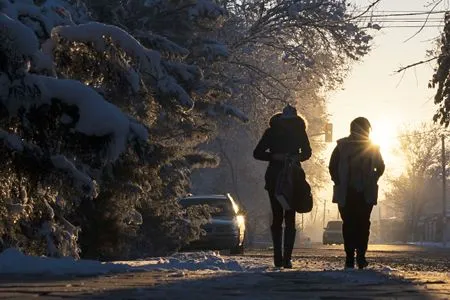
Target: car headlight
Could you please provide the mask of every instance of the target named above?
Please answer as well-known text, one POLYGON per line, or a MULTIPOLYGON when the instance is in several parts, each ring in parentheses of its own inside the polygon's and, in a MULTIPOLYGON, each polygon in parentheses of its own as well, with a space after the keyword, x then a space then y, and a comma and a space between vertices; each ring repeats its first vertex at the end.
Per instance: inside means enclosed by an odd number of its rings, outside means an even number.
POLYGON ((245 225, 245 217, 243 215, 239 215, 237 216, 236 217, 236 222, 239 227, 243 227, 241 226, 245 225))

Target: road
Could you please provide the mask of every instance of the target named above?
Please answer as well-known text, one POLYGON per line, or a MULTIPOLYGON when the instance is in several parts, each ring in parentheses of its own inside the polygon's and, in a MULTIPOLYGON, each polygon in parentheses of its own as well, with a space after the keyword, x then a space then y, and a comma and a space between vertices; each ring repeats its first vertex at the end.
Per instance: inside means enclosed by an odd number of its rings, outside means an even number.
POLYGON ((241 272, 161 270, 148 272, 118 274, 94 277, 0 277, 0 299, 167 299, 198 300, 205 299, 212 300, 233 299, 238 300, 259 299, 395 299, 450 299, 450 249, 423 248, 414 246, 401 246, 371 245, 367 256, 371 264, 368 270, 343 271, 343 252, 339 246, 317 246, 310 248, 296 249, 294 253, 294 268, 290 270, 279 270, 269 267, 271 263, 270 250, 250 250, 243 256, 223 257, 238 260, 242 266, 252 266, 249 272, 241 272))
MULTIPOLYGON (((450 272, 450 248, 446 249, 438 248, 431 248, 408 245, 370 245, 367 257, 372 266, 376 266, 382 268, 388 266, 395 269, 407 271, 444 272, 450 272)), ((335 245, 331 246, 315 245, 310 248, 295 249, 294 256, 296 263, 301 266, 303 261, 316 262, 327 262, 337 268, 344 265, 343 246, 335 245)), ((246 255, 263 257, 271 255, 266 251, 259 253, 256 251, 249 251, 246 255)))

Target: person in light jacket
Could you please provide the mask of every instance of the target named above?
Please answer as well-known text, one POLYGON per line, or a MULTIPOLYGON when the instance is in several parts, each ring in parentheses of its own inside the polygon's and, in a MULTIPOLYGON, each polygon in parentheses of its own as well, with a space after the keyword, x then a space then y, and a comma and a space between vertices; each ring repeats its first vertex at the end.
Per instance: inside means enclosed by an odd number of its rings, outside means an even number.
POLYGON ((275 267, 292 268, 291 256, 295 240, 296 231, 295 222, 295 211, 292 209, 285 211, 275 196, 276 187, 278 176, 283 168, 284 162, 287 156, 294 156, 299 163, 310 158, 312 152, 306 130, 306 125, 304 119, 298 115, 296 109, 292 106, 288 105, 284 108, 282 113, 275 114, 270 120, 270 126, 264 133, 253 152, 254 158, 259 160, 268 161, 269 163, 265 176, 265 188, 268 192, 273 216, 271 231, 273 243, 274 257, 274 263, 275 267), (283 249, 282 251, 283 219, 285 224, 283 249))
POLYGON ((350 127, 350 135, 337 141, 337 144, 332 153, 329 165, 329 172, 334 183, 333 196, 333 202, 338 204, 339 211, 343 222, 343 229, 344 247, 346 255, 345 268, 354 268, 355 264, 355 251, 356 253, 356 263, 360 269, 367 267, 368 263, 365 256, 367 249, 370 231, 370 217, 373 206, 377 204, 378 192, 378 180, 385 170, 385 165, 379 147, 371 142, 369 137, 371 129, 370 121, 363 117, 358 117, 351 122, 350 127))

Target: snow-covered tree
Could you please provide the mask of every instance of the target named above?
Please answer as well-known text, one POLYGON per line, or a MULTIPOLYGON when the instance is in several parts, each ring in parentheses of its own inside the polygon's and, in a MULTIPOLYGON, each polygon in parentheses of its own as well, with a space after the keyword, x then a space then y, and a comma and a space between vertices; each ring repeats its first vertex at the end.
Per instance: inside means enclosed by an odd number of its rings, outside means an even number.
MULTIPOLYGON (((204 119, 205 111, 228 108, 219 103, 208 104, 209 87, 200 69, 187 58, 193 51, 178 43, 183 40, 181 34, 176 42, 169 40, 176 37, 169 32, 182 32, 178 25, 189 33, 191 26, 215 25, 225 12, 211 1, 151 1, 105 2, 105 11, 101 1, 43 0, 0 0, 0 7, 0 122, 0 136, 3 142, 0 182, 2 193, 0 197, 0 227, 1 247, 20 247, 29 252, 59 256, 71 255, 77 257, 79 253, 79 237, 86 256, 107 258, 141 254, 140 249, 155 253, 175 249, 199 234, 199 222, 185 222, 186 215, 195 219, 195 213, 183 211, 176 205, 176 198, 186 190, 191 168, 215 163, 215 157, 193 150, 194 146, 205 139, 210 130, 210 122, 204 119), (169 23, 160 23, 171 11, 176 12, 169 23), (151 31, 152 22, 160 25, 158 34, 151 31), (194 102, 201 97, 198 105, 193 111, 194 102)), ((195 57, 217 58, 208 45, 200 48, 195 57)), ((228 109, 224 112, 244 118, 237 110, 228 109)))
POLYGON ((425 216, 426 212, 432 212, 441 209, 441 184, 442 179, 441 156, 441 143, 439 126, 425 123, 419 126, 413 127, 407 127, 399 134, 399 144, 398 153, 404 161, 405 166, 404 171, 400 176, 390 179, 390 189, 386 196, 385 204, 395 213, 397 217, 403 221, 407 238, 414 239, 414 235, 421 217, 425 216))
POLYGON ((429 86, 432 88, 437 88, 436 94, 434 100, 435 104, 439 106, 439 108, 434 117, 434 121, 438 122, 446 127, 450 124, 450 83, 449 79, 450 69, 450 14, 447 13, 444 20, 445 24, 440 43, 440 50, 437 54, 438 56, 437 67, 435 68, 435 72, 429 86))

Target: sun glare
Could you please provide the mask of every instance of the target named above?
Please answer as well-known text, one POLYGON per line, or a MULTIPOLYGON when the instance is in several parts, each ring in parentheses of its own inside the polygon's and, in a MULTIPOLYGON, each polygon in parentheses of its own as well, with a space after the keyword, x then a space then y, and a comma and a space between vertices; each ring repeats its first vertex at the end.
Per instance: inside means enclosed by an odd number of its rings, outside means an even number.
POLYGON ((395 139, 393 135, 394 130, 385 122, 379 122, 372 125, 372 131, 370 135, 371 140, 376 144, 379 145, 381 150, 386 151, 391 151, 394 145, 395 139))
POLYGON ((386 120, 381 121, 372 123, 372 131, 370 135, 372 142, 380 146, 380 150, 382 154, 386 164, 387 168, 394 174, 400 174, 404 167, 404 162, 402 157, 401 157, 394 151, 398 146, 397 132, 395 128, 392 123, 386 120))

